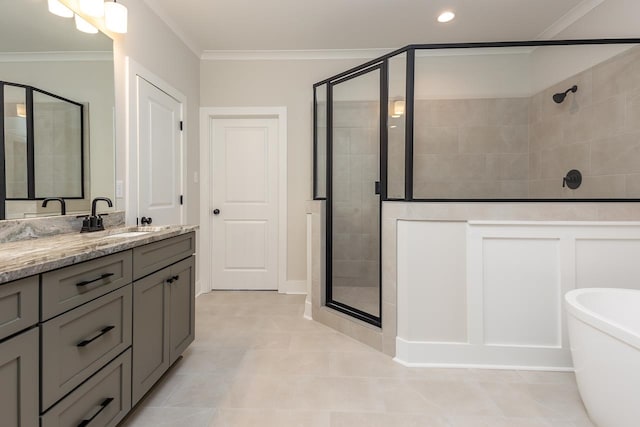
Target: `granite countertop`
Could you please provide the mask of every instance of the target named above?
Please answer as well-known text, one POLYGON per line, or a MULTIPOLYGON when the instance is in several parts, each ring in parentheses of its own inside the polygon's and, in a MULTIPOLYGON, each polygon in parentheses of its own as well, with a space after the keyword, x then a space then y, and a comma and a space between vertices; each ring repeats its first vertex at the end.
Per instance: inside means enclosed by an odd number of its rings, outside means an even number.
POLYGON ((0 284, 85 261, 119 252, 150 243, 198 230, 198 225, 187 225, 177 226, 124 227, 108 229, 100 232, 84 233, 68 233, 48 237, 4 243, 0 243, 0 284))

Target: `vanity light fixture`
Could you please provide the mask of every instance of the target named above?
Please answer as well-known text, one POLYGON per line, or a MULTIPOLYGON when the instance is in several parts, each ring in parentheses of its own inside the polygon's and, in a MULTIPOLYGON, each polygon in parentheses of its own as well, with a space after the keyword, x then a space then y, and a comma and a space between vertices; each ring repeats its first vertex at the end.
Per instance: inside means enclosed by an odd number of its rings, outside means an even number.
POLYGON ((98 18, 103 17, 105 12, 104 1, 102 0, 79 0, 80 11, 89 16, 98 18))
POLYGON ((443 12, 438 16, 437 21, 441 23, 446 23, 452 21, 455 17, 455 13, 452 11, 448 10, 443 12))
POLYGON ((76 28, 80 31, 91 34, 95 34, 98 33, 98 29, 83 18, 80 16, 76 14, 75 17, 75 22, 76 28))
POLYGON ((48 0, 48 9, 51 13, 61 17, 67 18, 71 18, 74 16, 74 12, 58 0, 48 0))
MULTIPOLYGON (((80 0, 79 3, 81 13, 94 18, 102 18, 104 22, 104 27, 109 31, 122 34, 127 33, 128 27, 128 11, 126 7, 115 0, 106 2, 103 0, 80 0)), ((73 17, 75 14, 75 21, 77 29, 86 33, 94 34, 98 32, 97 28, 89 22, 74 12, 59 0, 48 0, 49 11, 52 13, 62 17, 73 17)))
POLYGON ((399 101, 394 101, 393 106, 393 112, 392 117, 394 118, 398 118, 405 114, 405 105, 406 105, 404 100, 397 100, 399 101))
POLYGON ((16 114, 17 116, 22 118, 26 118, 26 108, 25 104, 19 104, 21 103, 17 104, 16 105, 16 114))
POLYGON ((107 29, 113 32, 122 34, 127 32, 128 10, 124 5, 116 3, 115 0, 112 2, 107 2, 104 4, 105 16, 105 25, 107 29))

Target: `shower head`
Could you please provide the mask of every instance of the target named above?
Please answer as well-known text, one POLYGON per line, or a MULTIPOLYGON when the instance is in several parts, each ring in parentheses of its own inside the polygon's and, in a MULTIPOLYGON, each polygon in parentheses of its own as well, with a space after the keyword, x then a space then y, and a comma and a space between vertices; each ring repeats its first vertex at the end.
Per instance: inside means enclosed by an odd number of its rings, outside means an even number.
POLYGON ((553 100, 558 104, 562 103, 565 99, 568 93, 571 92, 575 93, 578 89, 577 85, 575 85, 568 89, 564 92, 557 93, 553 95, 553 100))

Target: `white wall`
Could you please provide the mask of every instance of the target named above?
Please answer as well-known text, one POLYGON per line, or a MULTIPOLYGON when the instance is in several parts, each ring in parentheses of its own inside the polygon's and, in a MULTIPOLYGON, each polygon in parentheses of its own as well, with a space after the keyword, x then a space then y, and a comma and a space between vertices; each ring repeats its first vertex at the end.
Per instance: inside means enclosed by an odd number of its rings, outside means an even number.
MULTIPOLYGON (((127 6, 129 13, 128 33, 124 35, 112 35, 114 42, 116 105, 117 114, 116 121, 117 154, 116 169, 117 179, 125 180, 126 170, 126 118, 127 108, 126 83, 128 76, 126 75, 125 60, 127 56, 150 71, 186 96, 187 102, 185 108, 187 120, 186 127, 187 164, 188 178, 186 183, 187 224, 199 224, 199 184, 194 183, 193 176, 199 169, 199 106, 200 102, 199 77, 200 70, 199 59, 143 1, 121 0, 127 6)), ((125 205, 119 200, 120 207, 125 205)))
POLYGON ((364 62, 363 60, 245 60, 225 61, 205 60, 201 62, 201 107, 247 107, 282 106, 287 107, 288 131, 288 265, 287 280, 306 280, 306 218, 305 201, 311 199, 312 102, 313 97, 312 84, 364 62))

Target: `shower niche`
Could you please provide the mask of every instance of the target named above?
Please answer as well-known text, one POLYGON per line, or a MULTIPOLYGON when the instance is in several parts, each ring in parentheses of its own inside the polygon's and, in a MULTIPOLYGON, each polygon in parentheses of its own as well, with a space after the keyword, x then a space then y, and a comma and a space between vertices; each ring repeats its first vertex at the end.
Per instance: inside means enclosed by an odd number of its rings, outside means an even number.
POLYGON ((314 84, 313 192, 315 200, 326 200, 326 305, 377 326, 381 325, 381 265, 380 230, 382 202, 477 202, 640 201, 640 39, 587 40, 411 45, 314 84), (566 172, 580 171, 580 183, 577 187, 566 172))

